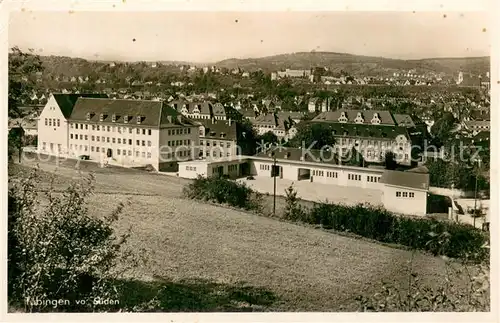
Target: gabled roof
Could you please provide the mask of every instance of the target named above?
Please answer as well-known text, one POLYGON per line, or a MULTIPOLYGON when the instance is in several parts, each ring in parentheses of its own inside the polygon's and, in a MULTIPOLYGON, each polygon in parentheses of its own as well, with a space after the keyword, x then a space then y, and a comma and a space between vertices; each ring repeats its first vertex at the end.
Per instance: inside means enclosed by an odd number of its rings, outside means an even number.
POLYGON ((86 98, 108 98, 107 94, 101 94, 89 93, 87 94, 53 94, 53 96, 61 110, 65 118, 69 118, 76 103, 77 99, 81 97, 86 98))
POLYGON ((211 139, 237 140, 237 124, 234 122, 228 123, 230 121, 205 119, 201 119, 196 122, 205 128, 205 139, 211 139), (224 134, 224 137, 221 137, 221 134, 224 134))
MULTIPOLYGON (((410 139, 407 128, 405 127, 382 125, 363 124, 347 123, 330 123, 326 122, 334 133, 335 136, 358 137, 362 138, 385 139, 385 140, 394 139, 399 135, 404 135, 408 139, 410 139)), ((323 121, 312 120, 311 123, 320 123, 323 121)))
POLYGON ((429 186, 429 174, 414 172, 406 172, 389 170, 385 170, 380 180, 380 182, 390 185, 395 186, 406 188, 410 188, 422 190, 428 190, 429 186))
POLYGON ((107 99, 95 98, 79 98, 76 103, 69 119, 71 120, 80 121, 100 122, 100 115, 104 113, 105 117, 102 123, 112 123, 112 117, 114 114, 116 118, 114 123, 124 123, 124 117, 129 116, 128 124, 135 125, 137 115, 142 117, 140 125, 145 126, 160 127, 178 125, 193 125, 192 121, 186 118, 172 108, 158 101, 146 100, 107 99), (90 120, 87 120, 87 113, 90 113, 90 120))
MULTIPOLYGON (((285 122, 289 122, 289 117, 293 119, 289 113, 284 112, 282 113, 275 113, 277 114, 270 113, 266 114, 262 114, 256 117, 256 118, 251 122, 257 126, 262 125, 271 125, 276 126, 276 128, 285 130, 286 129, 285 124, 285 122)), ((294 124, 293 120, 292 120, 292 124, 288 126, 288 128, 294 124)))
POLYGON ((342 113, 344 113, 349 123, 354 123, 356 118, 359 113, 361 113, 365 124, 371 124, 371 121, 375 113, 377 113, 380 120, 380 125, 397 125, 393 117, 389 111, 382 110, 380 111, 375 111, 371 110, 367 111, 363 110, 345 110, 341 109, 343 110, 327 111, 321 113, 312 120, 331 122, 339 122, 338 119, 340 118, 342 113))
POLYGON ((410 115, 404 114, 393 114, 393 117, 397 125, 412 128, 410 127, 415 127, 415 124, 413 120, 410 115))

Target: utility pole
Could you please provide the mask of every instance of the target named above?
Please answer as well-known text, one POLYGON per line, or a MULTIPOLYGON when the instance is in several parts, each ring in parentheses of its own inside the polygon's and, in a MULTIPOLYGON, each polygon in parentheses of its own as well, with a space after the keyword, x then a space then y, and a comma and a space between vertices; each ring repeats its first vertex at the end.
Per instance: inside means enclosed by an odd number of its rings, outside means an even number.
POLYGON ((276 215, 276 155, 277 154, 273 153, 274 162, 273 169, 273 179, 274 183, 273 196, 273 217, 277 216, 276 215))

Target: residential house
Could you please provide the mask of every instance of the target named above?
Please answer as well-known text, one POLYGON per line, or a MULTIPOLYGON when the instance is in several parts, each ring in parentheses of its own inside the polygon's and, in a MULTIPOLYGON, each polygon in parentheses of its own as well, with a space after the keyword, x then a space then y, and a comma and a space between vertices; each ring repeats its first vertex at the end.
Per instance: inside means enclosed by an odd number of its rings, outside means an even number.
POLYGON ((237 143, 238 135, 237 137, 238 127, 237 123, 230 120, 217 120, 213 118, 211 119, 207 119, 197 120, 196 122, 199 126, 199 157, 203 158, 214 159, 235 156, 239 154, 237 143))
POLYGON ((296 125, 300 121, 300 117, 298 120, 296 115, 290 112, 278 112, 274 113, 261 114, 251 121, 260 136, 268 132, 272 132, 279 138, 287 141, 295 136, 297 132, 296 125))

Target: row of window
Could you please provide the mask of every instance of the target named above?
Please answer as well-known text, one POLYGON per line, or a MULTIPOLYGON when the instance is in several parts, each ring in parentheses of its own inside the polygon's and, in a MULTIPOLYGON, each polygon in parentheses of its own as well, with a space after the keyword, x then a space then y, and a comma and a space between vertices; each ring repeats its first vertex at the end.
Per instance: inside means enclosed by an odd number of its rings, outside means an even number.
POLYGON ((375 183, 380 181, 380 177, 378 176, 367 176, 367 181, 369 182, 373 182, 375 183))
MULTIPOLYGON (((219 144, 220 147, 223 147, 225 142, 226 149, 231 147, 231 143, 230 142, 226 142, 220 141, 219 144)), ((206 143, 204 140, 200 140, 200 144, 201 146, 205 145, 207 146, 211 146, 210 141, 207 140, 206 143)), ((212 141, 212 146, 217 146, 217 141, 212 141)))
POLYGON ((169 129, 167 132, 169 136, 172 135, 177 135, 190 134, 191 132, 191 128, 178 128, 176 129, 169 129))
POLYGON ((186 166, 186 170, 189 171, 196 171, 196 167, 192 166, 186 166))
MULTIPOLYGON (((97 131, 116 132, 121 133, 125 133, 128 127, 128 131, 131 135, 133 132, 133 128, 129 127, 104 126, 96 125, 90 125, 92 126, 92 130, 97 131)), ((139 134, 146 135, 152 135, 152 130, 150 129, 140 128, 136 128, 136 134, 141 135, 139 134)), ((73 129, 88 130, 88 124, 75 124, 71 123, 69 127, 73 129)))
POLYGON ((49 126, 60 127, 60 119, 46 118, 45 119, 45 126, 49 126))
POLYGON ((265 164, 261 164, 260 166, 260 170, 270 170, 270 165, 265 164))
POLYGON ((383 140, 365 140, 354 138, 337 138, 339 145, 350 145, 357 144, 358 141, 360 145, 365 146, 380 146, 384 147, 393 146, 403 146, 403 144, 399 144, 395 141, 383 140))
POLYGON ((397 191, 396 193, 396 197, 410 198, 414 198, 414 192, 405 192, 397 191))
MULTIPOLYGON (((42 142, 42 149, 45 150, 46 150, 47 146, 47 143, 46 142, 42 142)), ((57 148, 60 153, 62 151, 62 147, 61 144, 57 144, 57 148)), ((50 145, 50 151, 53 151, 54 149, 54 143, 49 143, 50 145)))
POLYGON ((167 153, 165 154, 165 158, 170 159, 170 158, 174 158, 175 156, 180 157, 187 157, 191 156, 191 151, 187 150, 182 150, 184 151, 179 151, 172 153, 167 153))
POLYGON ((187 139, 183 140, 179 140, 167 141, 167 146, 176 146, 185 145, 189 145, 191 144, 191 140, 187 139))
MULTIPOLYGON (((104 153, 111 150, 111 154, 112 153, 112 149, 104 147, 95 146, 90 146, 90 151, 93 152, 100 152, 104 153)), ((87 152, 88 150, 88 146, 84 145, 70 145, 70 149, 73 150, 73 149, 78 150, 83 152, 87 152)), ((122 156, 132 156, 132 150, 118 149, 117 148, 116 153, 116 154, 122 156)), ((142 158, 151 158, 151 153, 149 152, 142 152, 136 151, 134 156, 138 157, 142 156, 142 158)))
POLYGON ((352 180, 361 181, 361 175, 357 174, 350 174, 349 172, 348 176, 348 180, 352 180))
MULTIPOLYGON (((202 153, 203 156, 208 157, 210 156, 210 151, 207 151, 203 150, 202 153)), ((216 150, 212 150, 212 157, 217 157, 217 152, 216 150)), ((221 151, 219 151, 219 156, 220 158, 224 157, 224 153, 221 151)), ((226 153, 226 157, 230 157, 232 153, 228 152, 226 153)))
POLYGON ((338 173, 336 172, 327 172, 327 177, 334 178, 338 178, 338 173))
MULTIPOLYGON (((95 141, 100 142, 102 138, 102 142, 123 144, 127 144, 127 139, 125 138, 106 137, 104 136, 96 136, 92 135, 91 137, 91 141, 95 141)), ((88 140, 88 135, 76 134, 70 134, 70 139, 83 140, 88 140)), ((136 140, 136 145, 139 146, 146 146, 146 142, 148 147, 151 147, 152 143, 151 141, 140 140, 136 140)), ((128 139, 128 144, 132 146, 132 139, 128 139)))
POLYGON ((228 165, 228 172, 236 171, 238 167, 238 165, 228 165))
POLYGON ((320 177, 324 176, 324 171, 320 170, 312 170, 312 175, 315 176, 322 176, 320 177))

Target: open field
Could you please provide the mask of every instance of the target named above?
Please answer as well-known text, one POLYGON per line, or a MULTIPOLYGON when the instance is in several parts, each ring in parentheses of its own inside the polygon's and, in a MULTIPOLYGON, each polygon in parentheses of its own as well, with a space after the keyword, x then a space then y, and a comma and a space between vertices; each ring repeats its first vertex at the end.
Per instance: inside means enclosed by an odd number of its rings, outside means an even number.
MULTIPOLYGON (((96 164, 81 162, 81 174, 93 173, 95 177, 95 194, 88 200, 90 211, 96 215, 110 213, 119 202, 128 203, 116 226, 118 233, 132 227, 130 246, 147 257, 148 261, 133 277, 134 281, 129 292, 138 299, 158 288, 162 288, 160 309, 164 311, 206 311, 229 310, 289 311, 348 311, 357 309, 356 296, 372 294, 380 290, 382 280, 405 287, 408 281, 408 263, 412 256, 411 252, 357 239, 342 236, 304 226, 281 222, 274 219, 182 198, 182 188, 188 181, 179 178, 120 168, 99 168, 96 164)), ((436 284, 444 282, 446 267, 442 259, 415 252, 412 269, 427 283, 436 284)), ((55 187, 61 189, 80 176, 74 168, 74 161, 67 160, 57 170, 55 187)), ((15 173, 26 173, 36 162, 25 162, 25 166, 13 165, 15 173)), ((49 173, 57 169, 51 162, 40 162, 40 169, 49 173)))

